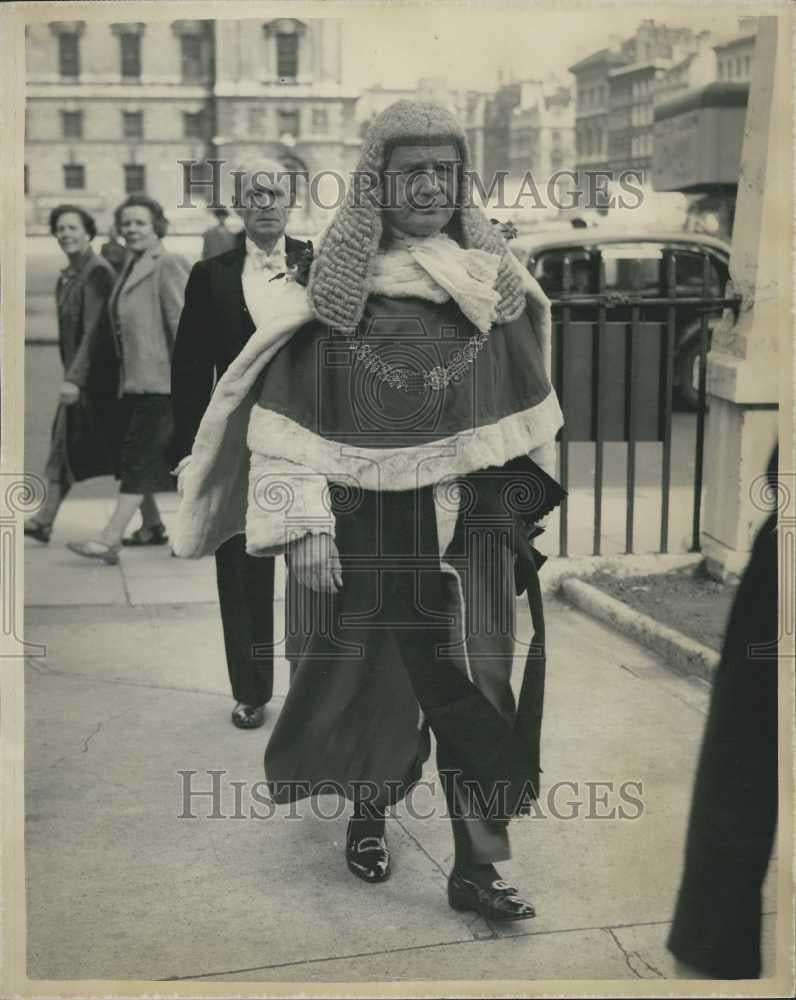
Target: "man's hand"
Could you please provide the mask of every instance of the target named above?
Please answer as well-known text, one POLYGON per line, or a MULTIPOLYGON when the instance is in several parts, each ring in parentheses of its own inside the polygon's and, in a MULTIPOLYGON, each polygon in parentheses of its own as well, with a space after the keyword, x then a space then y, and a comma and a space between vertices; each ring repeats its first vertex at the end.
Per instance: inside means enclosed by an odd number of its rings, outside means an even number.
POLYGON ((65 380, 61 385, 59 392, 60 401, 66 405, 72 405, 78 401, 80 393, 80 388, 75 384, 65 380))
POLYGON ((321 592, 338 593, 343 584, 342 571, 338 550, 331 535, 324 533, 319 535, 308 534, 290 546, 287 555, 288 568, 300 583, 313 590, 321 592))

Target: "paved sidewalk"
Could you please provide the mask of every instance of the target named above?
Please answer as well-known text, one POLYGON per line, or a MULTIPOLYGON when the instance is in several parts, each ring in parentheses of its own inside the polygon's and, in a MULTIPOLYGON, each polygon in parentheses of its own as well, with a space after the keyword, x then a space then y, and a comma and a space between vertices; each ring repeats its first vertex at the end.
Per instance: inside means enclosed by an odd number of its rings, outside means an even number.
MULTIPOLYGON (((347 873, 343 858, 346 814, 323 820, 305 802, 297 809, 303 819, 286 820, 284 807, 271 817, 252 797, 251 786, 262 779, 262 753, 287 688, 287 663, 277 660, 276 691, 264 730, 243 732, 233 729, 211 558, 189 563, 170 558, 167 548, 124 552, 121 568, 84 564, 62 547, 63 539, 85 533, 87 514, 100 515, 108 500, 67 503, 50 547, 26 541, 26 639, 46 645, 46 656, 28 660, 26 674, 26 771, 29 976, 37 979, 211 979, 266 983, 455 979, 657 979, 672 976, 672 963, 664 945, 679 876, 692 776, 707 704, 707 687, 675 676, 656 657, 553 598, 546 602, 550 653, 543 739, 544 783, 539 815, 513 824, 513 859, 500 870, 534 900, 536 920, 502 928, 449 909, 444 896, 452 849, 447 820, 414 818, 401 808, 387 826, 396 870, 386 885, 366 886, 347 873), (212 770, 223 772, 217 819, 209 796, 190 802, 196 818, 181 818, 185 779, 179 771, 191 771, 194 791, 210 790, 212 770), (589 817, 629 803, 618 795, 620 784, 639 781, 643 812, 635 819, 589 817), (239 808, 232 782, 242 782, 239 808), (595 785, 613 781, 613 793, 595 785)), ((442 805, 439 794, 416 800, 421 811, 442 805)), ((523 612, 517 638, 527 641, 531 625, 523 612)), ((769 964, 773 918, 765 920, 769 964)), ((321 809, 334 816, 335 799, 322 799, 321 809)), ((769 891, 764 910, 776 909, 769 891)))
MULTIPOLYGON (((49 547, 26 542, 25 594, 27 606, 94 605, 144 605, 178 603, 214 602, 216 597, 213 559, 187 560, 172 558, 168 547, 123 551, 119 565, 114 567, 83 560, 65 548, 65 541, 88 537, 99 530, 114 506, 111 498, 68 499, 61 509, 49 547)), ((589 491, 573 491, 569 499, 569 556, 591 555, 592 548, 593 497, 589 491)), ((653 553, 659 550, 660 498, 656 490, 640 490, 636 497, 636 553, 653 553)), ((603 509, 604 523, 602 554, 607 557, 625 552, 625 490, 605 490, 603 509)), ((686 553, 690 546, 692 490, 686 488, 672 489, 670 525, 670 553, 686 553)), ((551 556, 558 552, 558 512, 553 512, 538 547, 551 556)), ((178 503, 176 493, 157 498, 167 528, 173 523, 178 503)), ((278 559, 277 596, 281 596, 283 585, 283 563, 278 559)))

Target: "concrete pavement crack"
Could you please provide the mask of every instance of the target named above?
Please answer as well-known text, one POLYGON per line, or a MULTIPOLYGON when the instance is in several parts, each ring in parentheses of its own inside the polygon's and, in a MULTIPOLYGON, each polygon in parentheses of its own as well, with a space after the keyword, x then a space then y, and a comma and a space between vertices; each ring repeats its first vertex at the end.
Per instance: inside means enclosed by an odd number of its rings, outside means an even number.
POLYGON ((92 732, 88 735, 84 741, 82 753, 88 753, 88 746, 91 740, 101 731, 103 723, 100 721, 92 732))
MULTIPOLYGON (((564 934, 575 934, 599 930, 609 933, 627 960, 628 954, 614 935, 612 929, 604 926, 587 925, 568 928, 554 928, 522 934, 515 934, 508 938, 502 937, 457 939, 376 950, 325 956, 230 969, 187 975, 174 975, 160 978, 154 981, 176 981, 220 978, 225 976, 267 971, 304 965, 314 965, 360 958, 374 958, 384 955, 396 954, 457 945, 474 945, 497 940, 509 940, 528 937, 546 937, 564 934)), ((631 928, 653 926, 665 926, 671 923, 668 919, 659 921, 644 921, 640 923, 614 926, 631 928)), ((641 960, 649 968, 655 971, 660 978, 666 978, 642 959, 641 960)), ((635 976, 643 978, 632 966, 628 966, 635 976)))
POLYGON ((56 768, 65 761, 77 756, 88 753, 88 748, 91 741, 102 729, 105 722, 113 722, 133 710, 129 708, 124 711, 119 713, 105 720, 100 720, 92 731, 84 738, 82 748, 78 751, 70 753, 64 755, 45 767, 27 768, 25 769, 26 776, 34 774, 44 770, 48 770, 56 768))
POLYGON ((627 951, 611 927, 603 928, 610 936, 624 957, 625 963, 630 971, 638 978, 645 978, 632 963, 632 959, 636 959, 639 961, 658 978, 665 978, 662 973, 644 959, 638 952, 632 951, 627 951))
POLYGON ((154 981, 175 981, 214 978, 224 976, 304 965, 311 965, 344 960, 350 960, 360 958, 374 958, 380 956, 454 945, 479 943, 485 939, 469 938, 400 947, 341 955, 326 956, 243 968, 190 975, 176 975, 162 978, 154 981))
MULTIPOLYGON (((447 885, 448 875, 446 871, 412 834, 398 816, 394 816, 395 820, 406 835, 439 872, 444 877, 447 885)), ((472 924, 482 923, 487 929, 489 933, 488 937, 482 933, 476 934, 472 925, 468 924, 468 928, 472 935, 474 940, 494 939, 498 936, 493 927, 485 920, 478 915, 472 924)))

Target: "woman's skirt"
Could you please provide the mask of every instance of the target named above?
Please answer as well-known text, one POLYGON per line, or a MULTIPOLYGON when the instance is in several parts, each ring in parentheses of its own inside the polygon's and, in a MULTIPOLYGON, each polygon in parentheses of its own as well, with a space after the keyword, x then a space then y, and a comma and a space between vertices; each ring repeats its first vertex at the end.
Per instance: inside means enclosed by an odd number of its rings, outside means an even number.
POLYGON ((116 473, 116 457, 117 445, 114 429, 117 421, 118 401, 115 396, 94 394, 82 388, 78 400, 72 404, 59 403, 51 428, 50 450, 45 468, 45 477, 49 483, 58 483, 62 491, 72 487, 73 483, 97 476, 112 475, 116 473))
POLYGON ((121 494, 141 494, 175 490, 175 480, 171 474, 168 456, 174 429, 171 396, 163 394, 126 394, 119 400, 118 447, 118 474, 121 494))

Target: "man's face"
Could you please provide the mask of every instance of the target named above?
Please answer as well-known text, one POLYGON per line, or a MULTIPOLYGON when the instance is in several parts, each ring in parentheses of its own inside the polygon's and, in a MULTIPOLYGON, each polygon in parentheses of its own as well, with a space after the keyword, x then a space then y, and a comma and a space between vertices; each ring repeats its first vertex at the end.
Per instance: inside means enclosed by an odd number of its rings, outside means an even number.
POLYGON ((392 150, 384 174, 384 220, 391 229, 413 236, 429 236, 440 232, 452 218, 455 210, 460 159, 454 144, 435 146, 419 146, 399 145, 392 150))
POLYGON ((280 181, 271 171, 261 170, 242 176, 240 186, 240 204, 235 206, 235 210, 241 219, 247 234, 254 242, 265 247, 271 247, 283 234, 287 223, 290 201, 286 178, 280 181))

